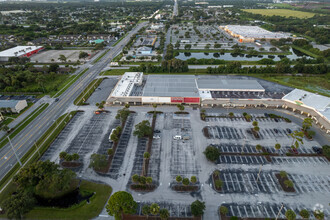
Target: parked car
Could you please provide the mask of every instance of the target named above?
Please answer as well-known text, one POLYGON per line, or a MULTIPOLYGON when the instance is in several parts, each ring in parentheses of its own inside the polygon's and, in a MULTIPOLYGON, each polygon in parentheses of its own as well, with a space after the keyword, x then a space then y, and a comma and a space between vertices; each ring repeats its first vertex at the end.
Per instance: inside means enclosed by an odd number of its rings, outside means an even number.
POLYGON ((315 153, 319 154, 323 154, 323 152, 322 148, 314 146, 312 148, 315 153))
POLYGON ((175 140, 181 140, 182 138, 182 136, 180 135, 176 135, 172 138, 175 140))
POLYGON ((292 133, 291 129, 287 128, 286 130, 290 135, 292 133))
POLYGON ((278 133, 278 131, 275 127, 274 132, 277 133, 278 133))
POLYGON ((161 131, 159 130, 154 130, 154 133, 161 133, 161 131))
POLYGON ((59 101, 59 98, 57 98, 56 97, 55 102, 59 101))
POLYGON ((155 135, 154 134, 153 139, 160 139, 160 136, 159 135, 155 135))

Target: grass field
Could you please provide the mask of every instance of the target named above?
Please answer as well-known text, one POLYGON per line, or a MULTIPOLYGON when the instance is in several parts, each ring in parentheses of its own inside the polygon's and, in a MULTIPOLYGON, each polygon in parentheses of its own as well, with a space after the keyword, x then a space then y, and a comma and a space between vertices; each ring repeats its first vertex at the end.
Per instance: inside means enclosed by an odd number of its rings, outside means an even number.
POLYGON ((302 19, 306 18, 310 18, 314 16, 315 14, 315 13, 299 11, 292 10, 286 9, 243 9, 243 11, 255 14, 259 14, 267 16, 274 16, 272 15, 287 17, 294 17, 302 19))

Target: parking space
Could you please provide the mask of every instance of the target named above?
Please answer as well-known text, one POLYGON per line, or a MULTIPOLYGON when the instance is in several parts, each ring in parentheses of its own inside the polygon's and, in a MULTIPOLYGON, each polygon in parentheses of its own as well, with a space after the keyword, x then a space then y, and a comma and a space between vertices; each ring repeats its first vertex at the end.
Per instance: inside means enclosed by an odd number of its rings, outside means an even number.
MULTIPOLYGON (((170 214, 170 216, 181 217, 192 217, 190 205, 178 203, 161 202, 157 202, 157 203, 160 207, 160 209, 162 209, 164 208, 168 210, 170 214)), ((152 202, 146 202, 142 203, 137 201, 138 205, 136 214, 140 215, 144 215, 142 213, 142 207, 146 205, 147 205, 151 206, 152 202)))
POLYGON ((166 116, 165 120, 170 120, 173 126, 172 133, 172 137, 178 135, 182 137, 186 136, 190 138, 187 140, 179 139, 181 140, 176 140, 172 138, 171 151, 171 161, 170 172, 172 177, 175 178, 177 175, 186 176, 198 175, 198 167, 197 163, 196 154, 193 143, 191 126, 190 119, 189 115, 171 115, 167 117, 166 116))
POLYGON ((276 99, 280 99, 286 94, 283 92, 280 93, 276 92, 269 92, 271 91, 265 92, 241 92, 235 91, 237 92, 229 91, 211 91, 211 94, 212 98, 242 98, 247 99, 245 98, 256 99, 262 99, 269 98, 276 99))
POLYGON ((47 150, 42 156, 40 160, 44 161, 49 160, 50 160, 55 157, 57 158, 63 147, 64 143, 68 138, 70 134, 71 131, 76 127, 78 122, 80 121, 84 114, 84 112, 77 112, 76 114, 64 128, 47 150))
POLYGON ((226 155, 222 155, 218 158, 220 159, 216 162, 219 164, 246 164, 253 165, 264 164, 268 163, 264 156, 242 156, 226 155))
MULTIPOLYGON (((289 209, 293 210, 296 214, 298 216, 301 209, 306 209, 310 212, 311 218, 312 220, 314 216, 313 217, 312 210, 308 207, 303 206, 305 205, 299 204, 284 204, 282 209, 280 212, 281 206, 281 204, 271 203, 258 203, 254 204, 246 203, 239 204, 235 203, 224 203, 223 206, 227 207, 229 211, 228 216, 236 216, 242 218, 266 218, 270 219, 272 218, 276 218, 279 213, 278 219, 286 219, 285 214, 285 212, 289 209)), ((329 210, 325 208, 324 212, 325 216, 325 220, 329 214, 329 210)))
POLYGON ((111 166, 109 170, 108 175, 112 178, 117 179, 119 174, 119 171, 123 163, 124 158, 128 144, 132 131, 133 127, 135 114, 131 113, 127 119, 126 122, 125 126, 122 131, 115 153, 112 160, 111 166))
POLYGON ((271 157, 272 159, 272 163, 277 164, 286 164, 305 165, 315 165, 313 166, 320 165, 326 165, 330 163, 325 158, 321 157, 271 157))
POLYGON ((289 177, 294 183, 295 184, 295 188, 298 193, 311 193, 318 192, 329 193, 330 191, 330 186, 329 184, 330 180, 330 176, 321 176, 308 174, 302 175, 294 174, 290 174, 289 177))
POLYGON ((211 139, 229 139, 229 140, 233 139, 237 140, 238 139, 243 139, 244 137, 243 129, 238 129, 233 127, 221 126, 207 126, 209 133, 211 139))
POLYGON ((99 148, 97 153, 100 154, 108 155, 107 151, 108 149, 113 147, 113 142, 110 143, 109 138, 110 132, 111 134, 112 129, 114 129, 118 126, 120 125, 120 120, 115 119, 114 122, 108 125, 107 131, 102 140, 99 148))
POLYGON ((109 119, 110 113, 104 112, 103 113, 98 115, 94 114, 90 120, 85 124, 83 126, 78 133, 71 142, 69 146, 66 151, 67 153, 72 154, 77 153, 80 157, 79 161, 83 162, 84 157, 88 154, 96 150, 94 146, 98 146, 97 142, 99 142, 102 138, 103 129, 109 119))
POLYGON ((95 106, 96 103, 101 103, 101 102, 106 100, 108 97, 110 93, 115 86, 118 81, 118 78, 112 77, 108 78, 105 78, 100 85, 96 88, 94 93, 88 98, 87 103, 89 103, 91 105, 95 106))
POLYGON ((249 171, 237 170, 232 169, 230 170, 223 170, 220 172, 220 176, 223 182, 223 185, 221 193, 249 193, 253 194, 260 193, 275 193, 280 191, 279 184, 278 186, 277 181, 271 172, 261 172, 258 179, 258 170, 253 171, 249 171))

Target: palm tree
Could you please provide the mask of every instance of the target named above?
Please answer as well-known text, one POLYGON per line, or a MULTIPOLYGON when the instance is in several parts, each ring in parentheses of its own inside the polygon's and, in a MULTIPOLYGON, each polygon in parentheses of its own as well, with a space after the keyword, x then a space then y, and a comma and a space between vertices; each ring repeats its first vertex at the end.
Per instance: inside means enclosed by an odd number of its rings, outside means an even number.
POLYGON ((154 111, 155 114, 156 112, 157 104, 154 103, 153 105, 154 111))
POLYGON ((152 177, 147 177, 146 179, 146 183, 149 184, 151 184, 153 180, 152 177))
POLYGON ((160 210, 160 208, 158 204, 154 203, 150 205, 150 213, 153 215, 158 215, 160 210))
POLYGON ((170 216, 170 214, 168 210, 164 208, 165 209, 161 209, 159 213, 160 214, 160 218, 163 220, 165 220, 169 218, 170 216))
POLYGON ((142 208, 142 214, 147 216, 147 220, 150 213, 150 207, 148 205, 144 205, 142 208))

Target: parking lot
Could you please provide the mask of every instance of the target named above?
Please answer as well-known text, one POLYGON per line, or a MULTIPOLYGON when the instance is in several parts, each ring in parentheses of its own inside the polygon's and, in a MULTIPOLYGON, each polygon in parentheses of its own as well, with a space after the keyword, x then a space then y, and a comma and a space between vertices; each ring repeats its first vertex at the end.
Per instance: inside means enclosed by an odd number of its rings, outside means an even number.
POLYGON ((116 76, 114 77, 112 76, 108 78, 105 78, 92 95, 88 98, 87 103, 88 103, 93 106, 95 106, 96 103, 101 103, 101 102, 106 100, 108 97, 110 93, 117 83, 118 81, 118 77, 116 76))
POLYGON ((137 214, 141 213, 141 205, 155 202, 168 209, 172 216, 183 217, 191 216, 190 204, 197 199, 205 201, 207 208, 205 215, 205 219, 212 219, 218 215, 218 207, 223 203, 229 207, 230 215, 246 217, 274 218, 280 207, 280 201, 285 201, 286 209, 304 207, 311 210, 316 203, 327 205, 329 201, 330 186, 329 163, 324 157, 318 155, 312 150, 312 146, 319 146, 317 137, 312 141, 305 141, 298 149, 298 153, 315 154, 311 156, 285 156, 292 142, 287 129, 293 131, 300 128, 300 121, 296 120, 292 116, 282 115, 291 118, 293 123, 288 123, 281 119, 277 120, 265 117, 261 110, 247 109, 207 109, 207 113, 215 116, 226 115, 230 111, 234 112, 235 118, 213 117, 206 121, 200 120, 200 111, 187 106, 185 110, 190 114, 175 114, 177 107, 158 106, 156 110, 164 113, 157 115, 155 130, 161 131, 156 133, 159 137, 153 139, 148 174, 157 186, 153 192, 137 192, 129 188, 132 175, 142 173, 143 156, 147 145, 147 138, 139 139, 133 135, 134 125, 144 120, 152 121, 152 115, 147 112, 154 109, 150 106, 136 107, 131 105, 130 110, 136 112, 129 116, 123 131, 109 171, 107 175, 99 175, 88 167, 91 153, 107 154, 107 149, 113 147, 108 138, 111 130, 121 123, 115 118, 117 110, 123 108, 114 106, 105 108, 110 112, 98 115, 94 115, 92 106, 81 106, 85 111, 77 114, 58 137, 43 157, 43 160, 49 160, 57 161, 59 153, 63 151, 79 154, 84 165, 78 172, 83 178, 106 183, 112 186, 115 191, 128 190, 139 204, 137 214), (200 191, 196 193, 183 192, 179 193, 170 188, 177 175, 189 178, 195 175, 199 182, 200 191), (294 183, 296 192, 287 197, 274 174, 284 169, 294 183), (252 120, 258 120, 263 138, 256 140, 245 131, 253 125, 240 116, 246 111, 252 115, 252 120), (203 152, 206 147, 210 145, 217 146, 222 153, 216 163, 208 162, 203 152), (219 169, 223 187, 221 192, 215 192, 210 178, 211 174, 215 169, 219 169), (255 149, 256 144, 261 144, 268 153, 278 153, 280 156, 270 156, 271 160, 267 160, 265 155, 241 155, 241 151, 247 154, 261 153, 255 149), (204 127, 208 127, 211 138, 206 138, 202 132, 204 127), (275 143, 280 143, 282 147, 279 151, 274 148, 275 143), (185 139, 173 139, 176 135, 189 137, 185 139), (257 181, 260 165, 264 166, 257 181))
POLYGON ((32 62, 45 63, 59 63, 63 62, 58 59, 60 55, 64 55, 66 58, 66 62, 77 62, 77 60, 84 61, 84 59, 79 59, 79 55, 80 51, 86 52, 89 54, 93 53, 92 52, 91 50, 44 50, 46 51, 41 51, 41 52, 32 56, 31 59, 32 62))
MULTIPOLYGON (((281 219, 285 219, 285 212, 289 209, 293 210, 296 214, 298 217, 299 215, 299 211, 303 209, 307 209, 310 213, 313 218, 312 209, 301 204, 294 204, 296 205, 288 204, 284 204, 282 209, 280 213, 281 204, 269 203, 246 204, 228 203, 221 204, 229 209, 229 216, 235 216, 243 218, 275 218, 279 213, 279 218, 281 219)), ((329 211, 330 210, 326 209, 324 210, 325 216, 329 215, 329 211)))

